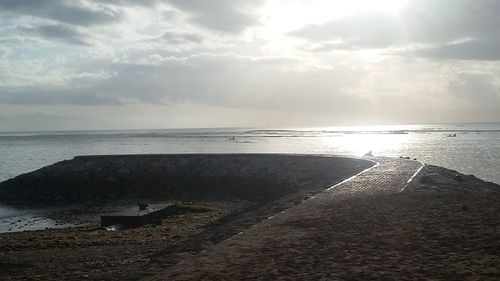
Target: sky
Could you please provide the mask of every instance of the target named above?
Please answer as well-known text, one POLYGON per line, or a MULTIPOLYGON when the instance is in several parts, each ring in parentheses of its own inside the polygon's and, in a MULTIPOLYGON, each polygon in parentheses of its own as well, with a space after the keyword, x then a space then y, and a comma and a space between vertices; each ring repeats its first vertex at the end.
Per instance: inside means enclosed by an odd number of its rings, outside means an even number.
POLYGON ((22 0, 0 0, 0 131, 209 127, 272 127, 440 123, 445 122, 500 122, 500 1, 494 0, 220 0, 22 0))

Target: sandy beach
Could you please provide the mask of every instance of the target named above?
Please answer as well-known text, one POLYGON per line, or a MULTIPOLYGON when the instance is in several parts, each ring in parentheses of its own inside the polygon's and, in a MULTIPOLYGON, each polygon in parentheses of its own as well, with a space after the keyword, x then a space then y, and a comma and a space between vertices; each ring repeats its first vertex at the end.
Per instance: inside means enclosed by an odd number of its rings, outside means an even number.
POLYGON ((271 280, 491 280, 500 279, 500 187, 441 167, 426 166, 409 186, 408 182, 423 167, 420 162, 405 159, 372 158, 379 165, 351 170, 351 175, 346 174, 328 186, 294 193, 292 197, 281 197, 260 205, 250 200, 224 200, 184 203, 209 209, 203 213, 189 213, 165 219, 161 225, 116 231, 108 231, 96 225, 73 228, 4 234, 0 234, 0 278, 7 280, 82 280, 271 280))

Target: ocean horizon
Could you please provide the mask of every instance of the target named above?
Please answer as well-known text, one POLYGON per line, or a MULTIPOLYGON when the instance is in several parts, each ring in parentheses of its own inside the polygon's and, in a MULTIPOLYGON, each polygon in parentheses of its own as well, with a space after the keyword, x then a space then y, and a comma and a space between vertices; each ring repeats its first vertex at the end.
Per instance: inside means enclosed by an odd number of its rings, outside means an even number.
POLYGON ((5 180, 59 161, 66 160, 81 155, 132 154, 212 153, 281 153, 304 154, 324 154, 359 157, 369 153, 377 156, 398 157, 409 157, 429 164, 441 166, 467 174, 472 174, 484 180, 500 183, 500 175, 496 173, 496 167, 500 166, 500 123, 453 123, 449 124, 318 127, 314 128, 216 128, 125 130, 50 131, 12 132, 0 132, 0 182, 5 180))

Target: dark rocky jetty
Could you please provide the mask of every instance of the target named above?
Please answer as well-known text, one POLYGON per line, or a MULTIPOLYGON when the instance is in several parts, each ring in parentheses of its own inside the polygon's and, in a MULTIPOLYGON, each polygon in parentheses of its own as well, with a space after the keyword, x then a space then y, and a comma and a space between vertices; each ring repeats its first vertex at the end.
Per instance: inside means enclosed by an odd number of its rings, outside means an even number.
POLYGON ((175 199, 205 198, 209 199, 234 198, 259 202, 272 200, 303 188, 313 189, 326 188, 340 179, 374 165, 366 160, 335 157, 286 155, 220 154, 178 154, 176 155, 122 155, 80 156, 54 164, 0 183, 0 199, 2 203, 32 205, 60 205, 121 199, 154 198, 161 197, 175 199))

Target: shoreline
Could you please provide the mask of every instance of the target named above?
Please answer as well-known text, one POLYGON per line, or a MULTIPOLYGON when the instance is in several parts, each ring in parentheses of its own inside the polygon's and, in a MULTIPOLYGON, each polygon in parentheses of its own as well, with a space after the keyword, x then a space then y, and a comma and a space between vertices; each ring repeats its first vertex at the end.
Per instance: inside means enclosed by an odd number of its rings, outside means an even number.
MULTIPOLYGON (((219 258, 223 256, 219 251, 228 251, 228 255, 236 255, 239 250, 224 247, 233 240, 246 244, 250 253, 259 249, 264 256, 260 258, 264 261, 276 254, 285 253, 278 249, 265 249, 259 248, 264 233, 271 228, 270 237, 280 237, 285 229, 278 222, 286 218, 297 220, 297 224, 286 233, 286 238, 297 231, 308 231, 303 225, 306 221, 302 217, 318 212, 317 220, 325 220, 329 215, 338 218, 318 225, 327 233, 330 226, 345 220, 350 225, 358 227, 359 212, 343 201, 365 210, 375 202, 381 206, 395 206, 389 215, 379 211, 371 216, 381 223, 390 219, 395 209, 411 218, 415 212, 429 212, 412 202, 424 199, 425 204, 450 211, 448 207, 466 200, 469 213, 488 214, 493 222, 500 218, 492 216, 495 206, 487 203, 498 197, 499 186, 440 167, 426 165, 425 174, 413 177, 419 166, 416 162, 403 159, 387 158, 373 158, 382 165, 369 167, 342 179, 337 178, 336 184, 318 187, 313 190, 303 188, 312 186, 305 184, 293 197, 280 197, 258 204, 251 201, 226 200, 190 202, 211 209, 207 214, 187 214, 167 219, 161 226, 147 226, 131 230, 107 231, 94 225, 80 227, 0 234, 0 266, 3 276, 15 280, 23 280, 29 276, 42 280, 62 278, 70 280, 86 279, 95 280, 103 279, 118 280, 125 278, 139 279, 151 276, 153 280, 174 276, 173 280, 194 280, 189 264, 197 259, 205 273, 216 278, 221 272, 217 273, 217 267, 203 266, 207 261, 203 256, 215 253, 209 260, 221 263, 227 263, 219 258), (444 184, 433 186, 431 180, 452 179, 459 174, 463 181, 456 185, 444 184), (400 191, 411 178, 426 182, 425 186, 417 182, 416 188, 400 191), (489 210, 480 210, 470 204, 474 200, 488 206, 489 210), (50 264, 48 257, 65 265, 65 269, 50 264), (388 181, 392 182, 391 189, 376 189, 388 181), (267 225, 255 236, 249 235, 262 224, 267 225), (378 183, 374 185, 361 184, 361 180, 378 183), (122 259, 130 260, 125 266, 119 263, 122 259), (447 203, 442 206, 430 203, 441 201, 447 203), (313 207, 318 202, 324 202, 321 208, 313 207), (68 261, 64 259, 68 254, 73 257, 68 261), (429 178, 424 177, 430 174, 440 175, 429 178), (390 170, 387 165, 396 165, 390 170), (336 213, 329 213, 331 207, 336 213), (356 182, 361 186, 355 187, 356 182)), ((244 262, 236 258, 227 266, 231 270, 227 276, 238 276, 243 273, 235 263, 244 262)), ((291 272, 280 274, 291 279, 301 279, 291 272)), ((276 278, 271 274, 257 271, 251 274, 276 278)), ((335 276, 353 268, 347 264, 345 268, 337 271, 335 276)), ((306 252, 297 252, 295 258, 300 260, 306 252)), ((500 235, 500 227, 488 236, 500 235)), ((374 227, 368 220, 362 228, 374 227)), ((369 244, 380 238, 372 238, 364 242, 369 244)), ((486 240, 494 247, 499 247, 491 240, 486 240)), ((416 238, 417 243, 427 243, 416 238)), ((350 238, 338 237, 339 241, 350 238)), ((321 240, 319 236, 310 241, 321 240)), ((284 266, 277 266, 278 271, 284 266)), ((459 211, 463 213, 462 204, 459 211)))

